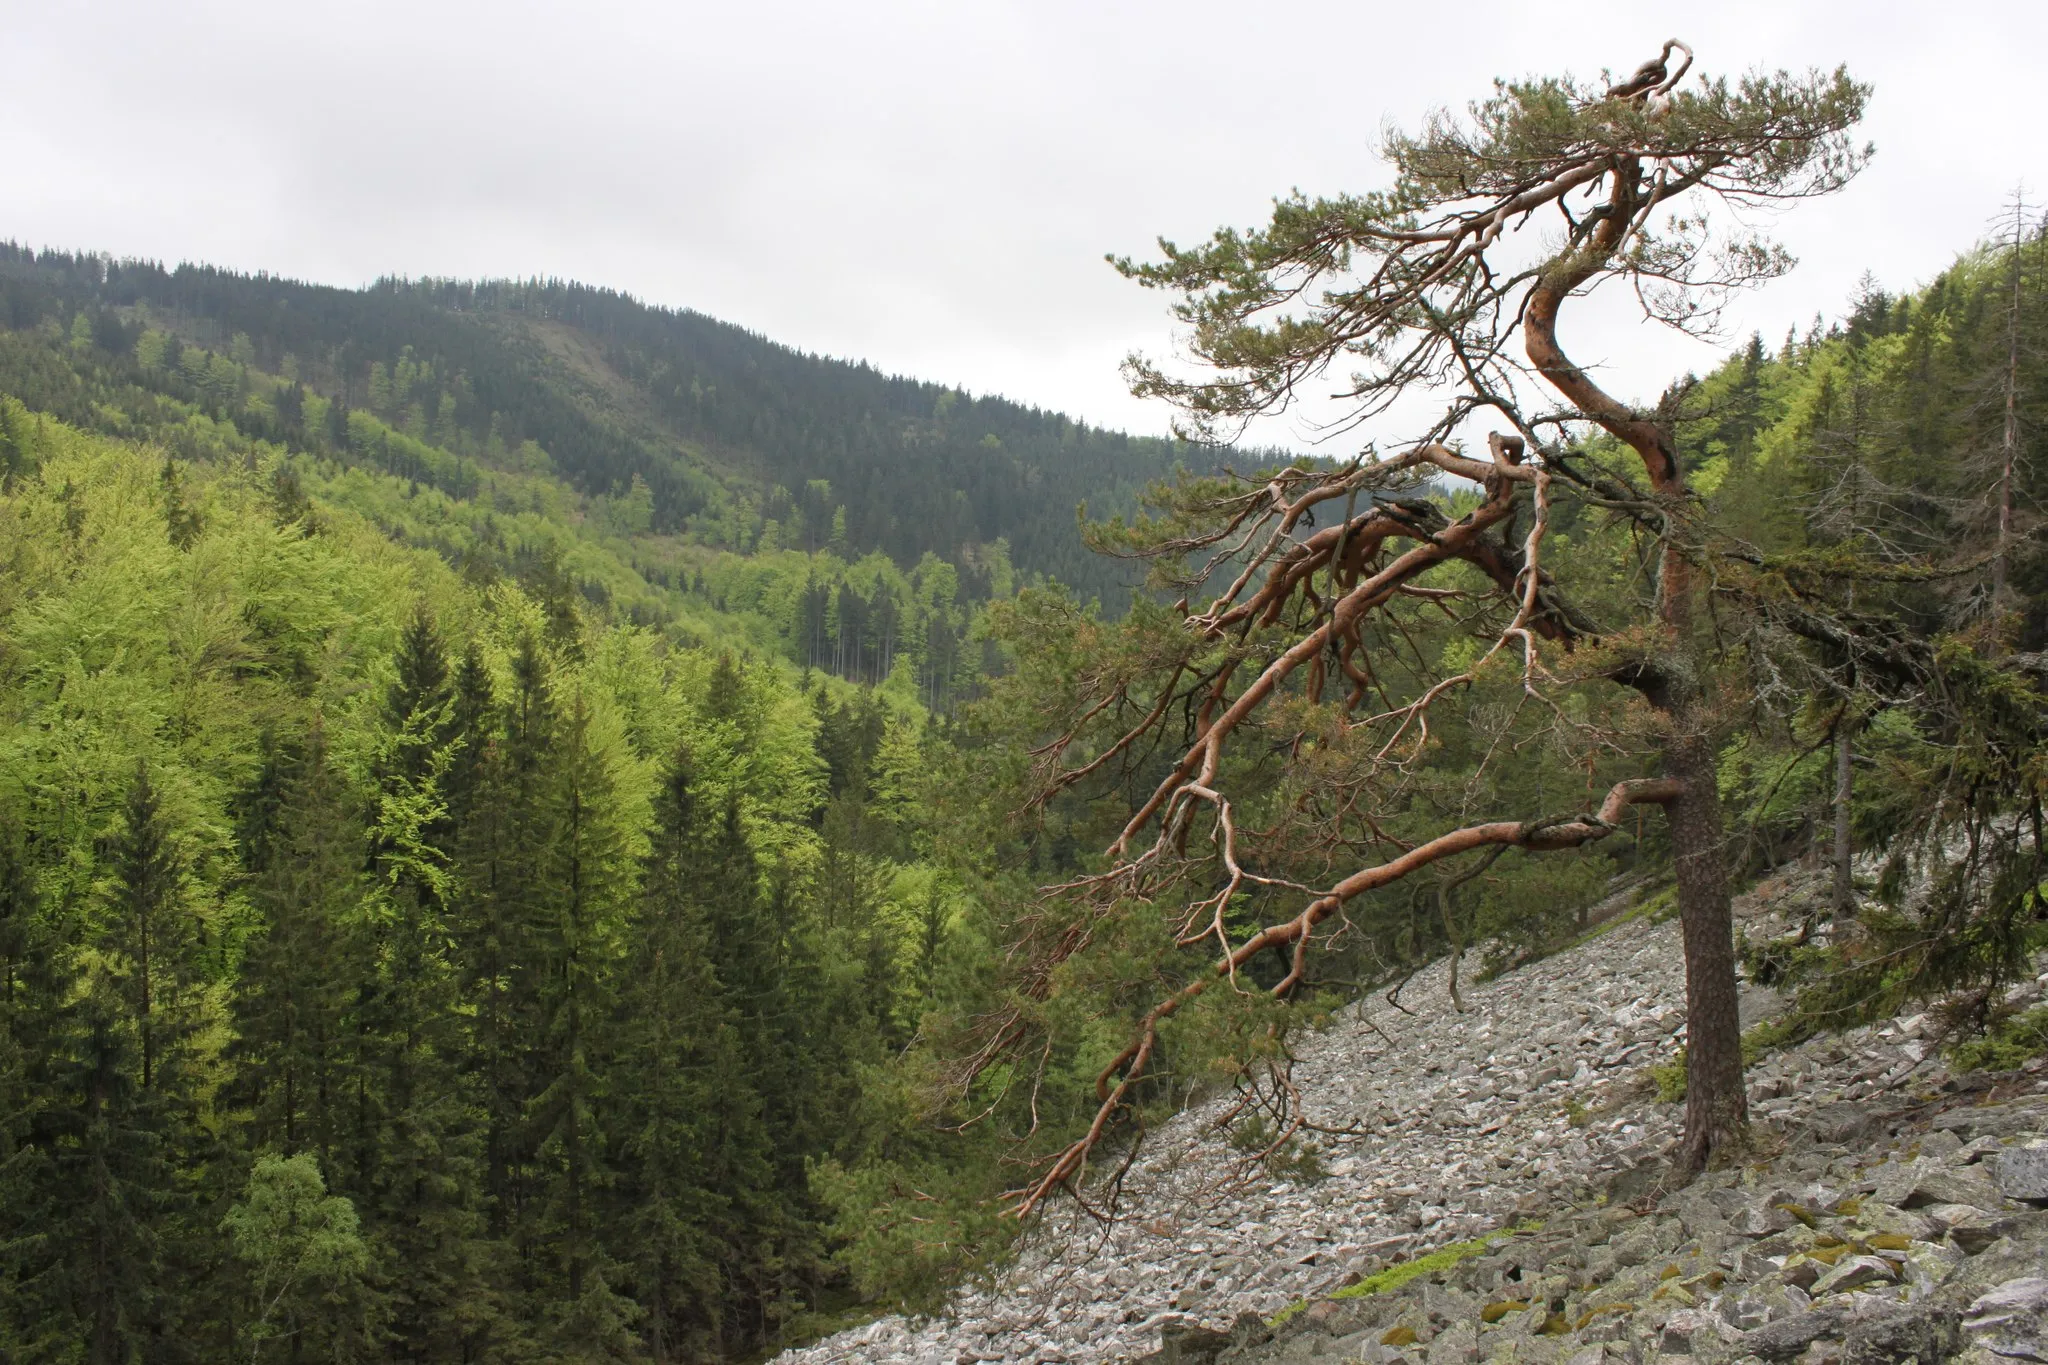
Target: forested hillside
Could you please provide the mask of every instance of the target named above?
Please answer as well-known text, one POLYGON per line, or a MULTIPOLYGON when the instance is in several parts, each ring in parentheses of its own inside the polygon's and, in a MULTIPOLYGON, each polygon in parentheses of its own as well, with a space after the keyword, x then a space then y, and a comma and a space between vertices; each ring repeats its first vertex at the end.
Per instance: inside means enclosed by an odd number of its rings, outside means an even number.
POLYGON ((11 1355, 83 1341, 91 1359, 224 1360, 271 1336, 320 1358, 559 1359, 736 1354, 799 1329, 832 1278, 807 1163, 859 1154, 862 1078, 909 1038, 933 983, 957 895, 920 852, 919 784, 933 737, 919 713, 723 650, 687 650, 623 621, 608 627, 394 543, 365 519, 232 457, 192 463, 73 431, 8 399, 0 548, 5 674, 0 750, 0 942, 6 1283, 0 1330, 11 1355))
MULTIPOLYGON (((648 307, 613 291, 557 281, 385 281, 364 290, 334 289, 192 265, 176 267, 0 246, 0 323, 19 333, 52 318, 110 353, 129 355, 146 329, 162 333, 140 356, 142 380, 232 419, 246 432, 314 451, 350 444, 350 413, 377 418, 414 440, 491 467, 553 470, 584 497, 643 503, 641 528, 709 548, 828 550, 849 562, 878 551, 907 572, 928 555, 955 566, 972 598, 986 599, 1005 555, 1025 574, 1049 576, 1120 603, 1132 579, 1081 546, 1075 502, 1117 506, 1189 455, 1185 448, 1090 427, 1062 416, 797 352, 696 313, 648 307), (274 401, 248 408, 250 372, 282 377, 274 401)), ((412 473, 426 483, 465 475, 427 469, 412 473)))
MULTIPOLYGON (((1020 1199, 1096 1125, 1099 1172, 1138 1152, 1143 1126, 1195 1093, 1242 1092, 1232 1137, 1248 1159, 1312 1178, 1315 1138, 1290 1129, 1287 1038, 1363 987, 1389 988, 1448 948, 1466 971, 1496 971, 1572 940, 1620 876, 1668 908, 1672 849, 1660 819, 1608 821, 1575 853, 1520 846, 1350 896, 1311 956, 1267 951, 1158 1029, 1148 1071, 1097 1110, 1152 1002, 1343 873, 1392 861, 1471 808, 1554 830, 1650 769, 1644 717, 1601 673, 1636 636, 1618 628, 1551 653, 1539 704, 1480 601, 1497 583, 1480 564, 1446 561, 1400 596, 1367 655, 1319 654, 1209 779, 1236 792, 1249 886, 1220 852, 1195 853, 1164 892, 1083 900, 1117 835, 1173 766, 1236 662, 1281 658, 1293 616, 1196 649, 1174 594, 1216 579, 1173 555, 1127 613, 1064 536, 1076 492, 1116 499, 1175 451, 781 350, 715 324, 572 286, 390 286, 359 293, 14 251, 0 279, 0 1210, 0 1356, 74 1360, 737 1361, 893 1304, 924 1304, 1005 1249, 1020 1199), (1369 808, 1318 805, 1367 765, 1385 719, 1425 695, 1444 698, 1369 808)), ((1820 1029, 1949 992, 1956 1029, 2019 1048, 2033 1025, 2000 1017, 1993 988, 2044 942, 2037 843, 2048 569, 2036 532, 2048 480, 2037 443, 2048 394, 2048 244, 2032 229, 1902 297, 1866 290, 1839 325, 1744 348, 1659 408, 1694 473, 1688 514, 1721 571, 1701 618, 1720 646, 1708 713, 1731 878, 1852 849, 1882 862, 1795 951, 1752 951, 1750 969, 1806 993, 1792 1029, 1820 1029), (1839 647, 1790 632, 1791 607, 1868 633, 1839 647), (1955 876, 1934 849, 1973 836, 1955 876)), ((1582 430, 1561 450, 1542 588, 1595 624, 1623 619, 1657 576, 1614 441, 1582 430)), ((1445 533, 1491 497, 1433 478, 1325 508, 1321 547, 1374 517, 1445 533)), ((1126 551, 1184 535, 1210 498, 1258 498, 1266 484, 1184 476, 1099 540, 1126 551)), ((1039 1192, 1114 1198, 1081 1170, 1039 1192)))

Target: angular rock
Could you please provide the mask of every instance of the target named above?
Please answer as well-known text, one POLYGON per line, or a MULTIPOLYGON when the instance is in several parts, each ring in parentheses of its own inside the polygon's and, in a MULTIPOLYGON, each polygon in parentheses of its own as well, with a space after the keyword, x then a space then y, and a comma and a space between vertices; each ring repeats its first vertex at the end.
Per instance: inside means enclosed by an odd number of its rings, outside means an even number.
POLYGON ((1938 1291, 1938 1297, 1954 1306, 1967 1307, 1978 1297, 2012 1281, 2041 1275, 2048 1262, 2048 1245, 2023 1235, 2002 1237, 1965 1262, 1938 1291))
POLYGON ((1823 1263, 1803 1257, 1799 1257, 1788 1261, 1781 1271, 1781 1279, 1784 1284, 1811 1293, 1821 1277, 1831 1269, 1823 1263))
POLYGON ((1447 1324, 1476 1317, 1480 1307, 1474 1297, 1452 1288, 1431 1283, 1423 1286, 1421 1298, 1424 1312, 1433 1320, 1447 1324))
POLYGON ((1722 1323, 1712 1312, 1700 1308, 1681 1308, 1665 1320, 1658 1337, 1658 1349, 1665 1354, 1695 1355, 1703 1353, 1722 1342, 1722 1323))
POLYGON ((1977 1256, 2001 1239, 2014 1238, 2024 1241, 2048 1238, 2048 1216, 2038 1210, 2002 1214, 1972 1209, 1964 1216, 1956 1216, 1946 1232, 1950 1241, 1969 1256, 1977 1256))
POLYGON ((2000 1285, 1975 1300, 1961 1325, 1978 1345, 2000 1357, 2022 1361, 2048 1361, 2048 1278, 2037 1275, 2013 1279, 2000 1285))
POLYGON ((1850 1102, 1838 1102, 1817 1107, 1805 1116, 1802 1123, 1818 1141, 1831 1144, 1850 1144, 1867 1140, 1876 1130, 1876 1116, 1867 1106, 1850 1102))
POLYGON ((1429 1365, 1467 1365, 1478 1358, 1477 1325, 1471 1321, 1460 1321, 1440 1332, 1429 1343, 1426 1359, 1429 1365))
POLYGON ((1139 1365, 1207 1365, 1233 1343, 1230 1334, 1209 1329, 1192 1324, 1169 1324, 1161 1329, 1161 1346, 1157 1351, 1139 1358, 1139 1365))
POLYGON ((1980 1136, 2003 1137, 2025 1132, 2031 1127, 2038 1130, 2039 1118, 2037 1112, 2032 1114, 2008 1105, 1985 1105, 1949 1111, 1937 1117, 1930 1126, 1937 1130, 1952 1131, 1966 1140, 1980 1136))
POLYGON ((1902 1208, 1911 1209, 1936 1205, 1968 1205, 1993 1211, 2003 1206, 2001 1192, 1989 1182, 1947 1168, 1921 1171, 1906 1198, 1894 1201, 1902 1208))
POLYGON ((1915 1241, 1934 1242, 1940 1239, 1947 1225, 1937 1222, 1932 1209, 1912 1211, 1899 1209, 1880 1203, 1873 1197, 1862 1202, 1856 1217, 1858 1223, 1875 1231, 1897 1233, 1915 1241))
POLYGON ((1973 1301, 1971 1305, 1972 1318, 2003 1317, 2014 1313, 2048 1310, 2048 1277, 2030 1276, 2007 1281, 1973 1301))
POLYGON ((1832 1269, 1821 1275, 1811 1287, 1810 1292, 1816 1300, 1827 1295, 1866 1287, 1875 1284, 1892 1284, 1896 1276, 1891 1264, 1880 1257, 1869 1255, 1855 1255, 1842 1258, 1832 1269))
POLYGON ((1745 1236, 1759 1237, 1786 1230, 1796 1222, 1791 1213, 1781 1207, 1759 1204, 1746 1207, 1732 1215, 1727 1222, 1732 1232, 1745 1236))
POLYGON ((1825 1306, 1784 1318, 1744 1334, 1739 1343, 1740 1349, 1769 1361, 1791 1360, 1801 1354, 1814 1341, 1837 1335, 1848 1318, 1845 1311, 1835 1306, 1825 1306))
POLYGON ((1951 1309, 1935 1305, 1921 1305, 1853 1319, 1849 1324, 1844 1343, 1844 1365, 1898 1365, 1911 1359, 1928 1365, 1951 1357, 1961 1347, 1962 1337, 1959 1315, 1951 1309))
POLYGON ((1926 1298, 1952 1275, 1962 1260, 1964 1254, 1959 1248, 1916 1242, 1905 1252, 1903 1271, 1911 1295, 1915 1300, 1926 1298))
POLYGON ((2004 1150, 1990 1162, 1992 1180, 2005 1197, 2048 1206, 2048 1145, 2034 1145, 2004 1150))

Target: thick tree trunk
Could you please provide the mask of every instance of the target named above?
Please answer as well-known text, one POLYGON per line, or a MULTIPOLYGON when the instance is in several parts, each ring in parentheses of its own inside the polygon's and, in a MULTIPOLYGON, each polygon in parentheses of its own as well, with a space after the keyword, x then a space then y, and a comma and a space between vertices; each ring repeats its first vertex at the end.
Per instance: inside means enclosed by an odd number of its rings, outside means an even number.
POLYGON ((1459 975, 1463 951, 1463 937, 1455 921, 1451 901, 1451 884, 1447 881, 1440 881, 1437 888, 1440 911, 1445 931, 1451 945, 1448 982, 1450 998, 1456 1011, 1460 1013, 1464 1012, 1459 986, 1459 975))
POLYGON ((1686 974, 1688 1083, 1684 1134, 1675 1164, 1686 1170, 1702 1169, 1710 1158, 1739 1150, 1744 1142, 1747 1122, 1730 894, 1723 858, 1723 834, 1714 751, 1707 735, 1691 724, 1694 709, 1690 705, 1673 709, 1674 733, 1666 754, 1666 773, 1683 781, 1685 792, 1667 807, 1674 857, 1686 974))
POLYGON ((1833 836, 1831 855, 1833 875, 1832 910, 1837 918, 1852 916, 1855 911, 1851 861, 1850 805, 1853 787, 1852 752, 1852 731, 1846 714, 1838 726, 1836 737, 1833 836))

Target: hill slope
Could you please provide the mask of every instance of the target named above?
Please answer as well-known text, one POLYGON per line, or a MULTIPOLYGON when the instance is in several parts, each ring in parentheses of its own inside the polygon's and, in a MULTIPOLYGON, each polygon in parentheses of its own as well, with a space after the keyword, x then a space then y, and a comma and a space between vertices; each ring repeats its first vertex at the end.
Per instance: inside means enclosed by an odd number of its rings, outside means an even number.
MULTIPOLYGON (((2048 1132, 2048 1070, 2009 1074, 1998 1083, 2007 1109, 1940 1111, 1989 1087, 1990 1077, 1951 1079, 1918 1019, 1825 1036, 1762 1058, 1748 1078, 1775 1165, 1720 1173, 1665 1197, 1660 1217, 1639 1217, 1681 1124, 1680 1105, 1658 1102, 1646 1070, 1670 1059, 1685 1022, 1678 924, 1628 917, 1578 947, 1465 990, 1466 1011, 1453 1008, 1442 960, 1402 985, 1397 1004, 1369 995, 1299 1046, 1295 1076, 1313 1131, 1262 1167, 1233 1095, 1199 1104, 1166 1124, 1139 1149, 1112 1225, 1097 1224, 1069 1205, 1052 1215, 1002 1282, 961 1295, 953 1317, 920 1323, 890 1318, 780 1356, 785 1365, 965 1362, 1223 1362, 1649 1360, 1661 1350, 1733 1360, 1740 1329, 1790 1330, 1813 1297, 1824 1311, 1807 1338, 1841 1337, 1881 1287, 1890 1306, 1921 1278, 1950 1279, 1963 1304, 2012 1276, 2038 1273, 2048 1215, 2004 1208, 1989 1164, 1951 1173, 1937 1158, 1985 1162, 2002 1148, 1936 1133, 1917 1166, 1924 1127, 2016 1140, 2048 1132), (1860 1221, 1818 1218, 1841 1258, 1849 1237, 1910 1230, 1910 1247, 1879 1243, 1909 1269, 1827 1293, 1828 1244, 1772 1203, 1802 1200, 1818 1212, 1874 1190, 1860 1221), (1985 1207, 1949 1210, 1942 1228, 1972 1220, 1952 1243, 1927 1219, 1877 1205, 1912 1202, 1920 1179, 1931 1181, 1916 1203, 1955 1203, 1967 1191, 1985 1207), (1765 1261, 1818 1246, 1805 1278, 1765 1261), (1381 1335, 1406 1323, 1408 1350, 1383 1347, 1381 1335), (1492 1241, 1503 1250, 1453 1270, 1492 1241), (1366 1279, 1404 1265, 1422 1273, 1366 1279), (1677 1278, 1685 1293, 1657 1292, 1677 1278)), ((1826 886, 1808 873, 1766 883, 1737 906, 1751 936, 1791 933, 1826 886)), ((1746 1020, 1775 1007, 1771 991, 1745 988, 1746 1020)), ((2015 1004, 2037 1000, 2047 978, 2014 991, 2015 1004)))
MULTIPOLYGON (((895 1132, 862 1081, 904 1046, 924 1005, 956 903, 924 846, 922 782, 944 740, 906 698, 855 690, 743 652, 760 618, 719 612, 639 576, 611 536, 585 535, 549 479, 481 470, 381 428, 367 434, 476 494, 465 500, 362 465, 286 455, 169 400, 101 414, 201 448, 198 460, 74 429, 0 394, 0 1209, 0 1359, 39 1358, 78 1342, 78 1358, 266 1359, 276 1336, 323 1360, 614 1361, 743 1358, 814 1331, 847 1295, 809 1169, 895 1132), (313 1279, 275 1277, 308 1225, 333 1236, 313 1279), (503 575, 493 533, 534 549, 522 580, 503 575), (608 606, 560 590, 569 574, 609 589, 608 606), (632 618, 674 610, 663 631, 632 618)), ((91 365, 59 371, 82 385, 107 378, 91 365)))
MULTIPOLYGON (((1086 553, 1075 527, 1078 499, 1115 506, 1192 454, 1185 446, 1106 431, 1052 413, 799 352, 694 312, 650 307, 617 292, 563 281, 384 281, 361 291, 315 286, 264 275, 22 249, 0 246, 0 325, 21 332, 52 324, 109 352, 129 351, 150 326, 203 353, 278 375, 344 408, 366 411, 419 438, 492 462, 543 459, 583 496, 617 496, 646 485, 651 528, 715 548, 834 548, 850 560, 878 550, 906 570, 929 553, 985 584, 992 546, 1002 540, 1017 567, 1119 601, 1130 580, 1120 565, 1086 553)), ((300 435, 297 410, 280 405, 271 437, 300 435)))

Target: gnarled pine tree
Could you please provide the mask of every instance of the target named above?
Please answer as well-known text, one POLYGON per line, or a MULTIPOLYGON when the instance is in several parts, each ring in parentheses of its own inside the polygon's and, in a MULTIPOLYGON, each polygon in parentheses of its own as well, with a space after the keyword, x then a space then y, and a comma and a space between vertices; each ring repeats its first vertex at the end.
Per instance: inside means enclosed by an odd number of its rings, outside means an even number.
MULTIPOLYGON (((1720 232, 1708 209, 1773 205, 1839 189, 1864 162, 1848 135, 1867 94, 1843 72, 1682 82, 1686 58, 1606 91, 1560 77, 1499 84, 1491 98, 1385 142, 1395 184, 1366 196, 1278 201, 1270 224, 1117 268, 1146 286, 1173 291, 1197 371, 1187 378, 1134 358, 1133 390, 1174 403, 1189 434, 1214 441, 1291 405, 1307 383, 1343 370, 1343 422, 1382 428, 1426 396, 1438 413, 1402 453, 1243 478, 1190 479, 1157 493, 1152 515, 1098 529, 1099 547, 1152 562, 1154 584, 1186 593, 1172 611, 1142 607, 1091 656, 1066 642, 1056 702, 1037 707, 1053 734, 1034 754, 1038 802, 1070 788, 1128 784, 1135 808, 1094 871, 1052 889, 1020 926, 1027 1003, 1130 916, 1162 918, 1157 993, 1097 1082, 1099 1110, 1083 1135, 1041 1161, 1012 1204, 1021 1215, 1077 1180, 1158 1054, 1161 1024, 1219 983, 1244 991, 1249 967, 1270 952, 1287 964, 1271 994, 1284 997, 1303 981, 1308 952, 1341 924, 1347 902, 1460 853, 1582 847, 1610 835, 1633 805, 1662 805, 1674 855, 1686 964, 1690 1082, 1680 1164, 1691 1168, 1740 1143, 1746 1127, 1730 912, 1716 780, 1713 651, 1701 603, 1712 559, 1667 410, 1642 411, 1608 392, 1560 343, 1559 318, 1602 283, 1632 288, 1649 320, 1703 328, 1729 290, 1782 274, 1790 258, 1764 238, 1720 232), (1380 818, 1412 772, 1442 700, 1505 668, 1519 674, 1520 695, 1601 750, 1603 739, 1558 707, 1567 688, 1589 684, 1631 694, 1661 771, 1616 782, 1592 812, 1462 823, 1419 837, 1394 834, 1380 818), (1546 546, 1554 503, 1566 497, 1621 521, 1640 547, 1646 591, 1609 595, 1595 615, 1568 601, 1546 546), (1400 660, 1403 611, 1420 602, 1454 615, 1482 644, 1466 666, 1400 660), (1278 754, 1294 775, 1251 821, 1237 785, 1278 754), (1175 981, 1166 967, 1205 940, 1215 945, 1211 968, 1175 981), (1498 424, 1484 460, 1461 452, 1458 435, 1483 421, 1498 424), (1242 917, 1251 902, 1288 908, 1262 925, 1242 917)), ((1029 1005, 990 1018, 966 1076, 1027 1046, 1029 1005)))

